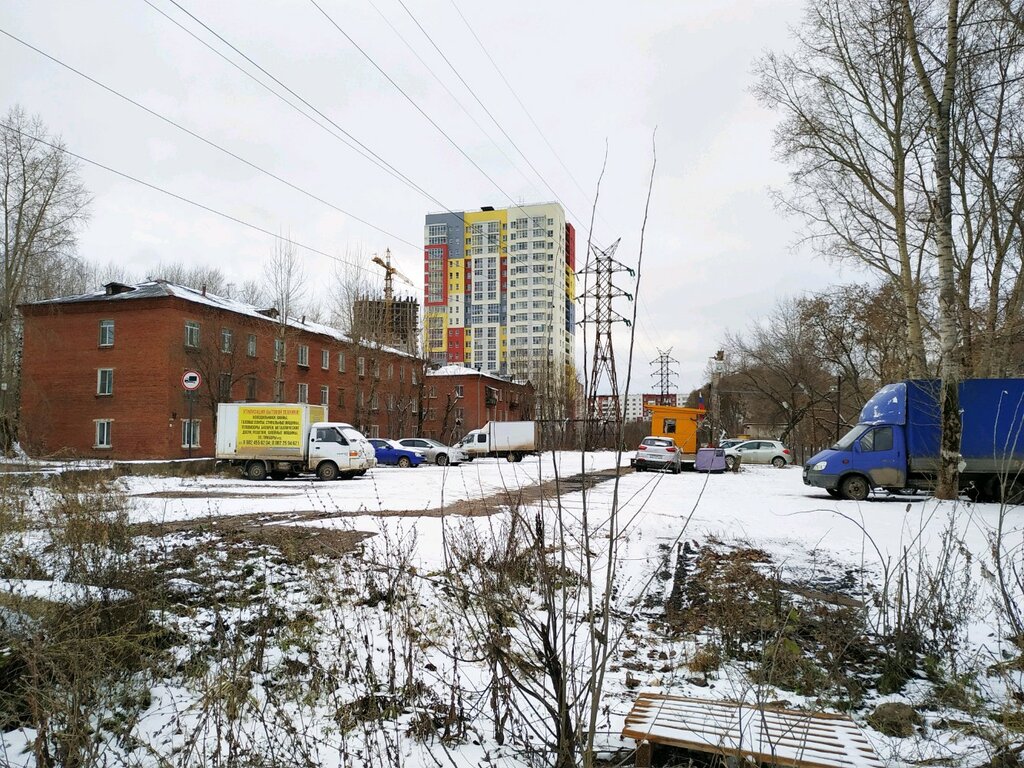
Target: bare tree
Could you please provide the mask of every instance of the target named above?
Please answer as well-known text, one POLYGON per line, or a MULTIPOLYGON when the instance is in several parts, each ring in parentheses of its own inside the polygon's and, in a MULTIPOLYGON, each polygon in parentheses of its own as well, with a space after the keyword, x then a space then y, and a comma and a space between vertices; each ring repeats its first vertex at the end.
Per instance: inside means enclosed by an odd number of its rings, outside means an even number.
POLYGON ((274 401, 279 402, 284 399, 283 386, 289 324, 290 319, 301 311, 306 292, 306 279, 302 264, 291 241, 282 236, 277 239, 273 252, 264 270, 265 292, 272 302, 277 315, 278 327, 275 336, 275 347, 274 356, 275 366, 274 401))
POLYGON ((179 263, 175 264, 159 263, 150 273, 149 277, 192 288, 196 290, 206 290, 217 295, 226 295, 228 284, 224 274, 218 267, 209 265, 189 266, 179 263))
POLYGON ((936 494, 940 498, 954 498, 958 495, 961 416, 959 409, 959 384, 962 374, 958 326, 958 307, 954 263, 951 159, 953 128, 953 107, 956 94, 956 80, 959 64, 960 38, 964 17, 961 13, 959 0, 947 0, 933 8, 923 5, 912 7, 910 0, 900 0, 908 50, 929 112, 929 134, 934 181, 931 218, 934 225, 938 281, 938 301, 937 322, 940 351, 940 374, 942 381, 941 416, 942 435, 936 494), (942 12, 946 14, 944 25, 933 16, 942 12))
POLYGON ((911 376, 924 376, 927 368, 923 327, 919 307, 923 281, 927 278, 928 205, 922 177, 926 174, 922 145, 927 118, 907 50, 898 0, 825 0, 808 5, 806 20, 797 32, 797 51, 791 55, 770 54, 759 62, 757 95, 766 104, 781 111, 784 118, 776 133, 776 148, 793 167, 790 194, 781 200, 784 207, 801 215, 810 224, 809 239, 828 257, 853 260, 881 273, 901 292, 911 376))
POLYGON ((40 118, 29 118, 20 107, 14 107, 7 114, 0 128, 0 204, 3 208, 4 230, 0 292, 0 379, 8 390, 0 416, 0 437, 5 451, 9 449, 16 435, 21 327, 16 308, 23 301, 41 296, 52 284, 50 278, 64 271, 75 250, 77 230, 86 218, 89 197, 79 178, 78 164, 64 152, 60 138, 49 136, 40 118))

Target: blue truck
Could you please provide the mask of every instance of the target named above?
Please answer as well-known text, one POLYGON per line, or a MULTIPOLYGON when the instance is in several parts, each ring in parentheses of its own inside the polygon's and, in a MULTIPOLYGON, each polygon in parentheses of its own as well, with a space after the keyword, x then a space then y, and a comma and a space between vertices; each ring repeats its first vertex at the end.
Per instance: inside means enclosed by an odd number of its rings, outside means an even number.
MULTIPOLYGON (((804 484, 824 489, 833 497, 864 501, 873 489, 902 492, 933 489, 937 474, 940 451, 940 405, 941 383, 937 380, 909 380, 886 385, 865 404, 857 424, 833 446, 814 455, 803 467, 804 484)), ((978 501, 1024 502, 1024 379, 973 379, 960 382, 959 393, 962 421, 960 473, 960 490, 978 501)))

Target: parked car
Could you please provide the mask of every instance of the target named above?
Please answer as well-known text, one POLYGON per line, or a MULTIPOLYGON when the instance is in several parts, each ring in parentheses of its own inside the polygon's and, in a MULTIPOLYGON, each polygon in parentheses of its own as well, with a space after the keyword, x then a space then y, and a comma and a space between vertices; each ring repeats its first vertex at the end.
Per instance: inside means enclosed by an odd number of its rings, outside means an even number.
POLYGON ((636 471, 657 470, 666 469, 675 474, 680 473, 682 466, 682 455, 673 438, 650 436, 643 439, 639 445, 631 463, 636 471))
POLYGON ((450 447, 436 440, 428 438, 406 438, 396 441, 404 447, 413 449, 423 453, 427 462, 435 463, 439 466, 444 466, 449 464, 458 464, 468 460, 468 453, 458 448, 450 447))
POLYGON ((726 464, 729 469, 733 469, 738 457, 743 463, 758 464, 771 464, 778 468, 782 468, 793 462, 792 452, 779 441, 754 439, 743 442, 725 449, 726 464))
POLYGON ((733 447, 749 440, 749 438, 728 438, 721 441, 718 447, 725 449, 733 447))
POLYGON ((424 454, 416 450, 404 447, 396 441, 379 438, 372 438, 368 441, 374 446, 377 463, 381 465, 392 465, 404 468, 420 466, 425 460, 424 454))

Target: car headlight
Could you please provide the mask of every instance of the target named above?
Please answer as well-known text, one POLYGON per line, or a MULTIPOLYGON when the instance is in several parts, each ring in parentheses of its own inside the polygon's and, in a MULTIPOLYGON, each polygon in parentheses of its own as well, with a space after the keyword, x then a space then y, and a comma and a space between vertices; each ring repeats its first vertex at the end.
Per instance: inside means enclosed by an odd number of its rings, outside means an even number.
POLYGON ((827 461, 823 460, 816 463, 811 467, 812 471, 823 471, 827 465, 827 461))

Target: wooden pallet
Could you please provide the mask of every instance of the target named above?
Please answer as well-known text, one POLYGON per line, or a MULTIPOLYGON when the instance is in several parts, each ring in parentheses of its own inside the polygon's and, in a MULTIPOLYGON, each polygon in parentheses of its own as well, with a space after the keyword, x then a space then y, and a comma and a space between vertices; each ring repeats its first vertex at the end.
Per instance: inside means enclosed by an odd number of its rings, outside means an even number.
POLYGON ((639 695, 626 720, 622 735, 638 741, 637 766, 649 764, 650 745, 661 744, 732 757, 746 757, 758 762, 795 768, 884 768, 883 764, 857 725, 848 717, 836 714, 816 713, 716 700, 709 700, 650 693, 639 695))

